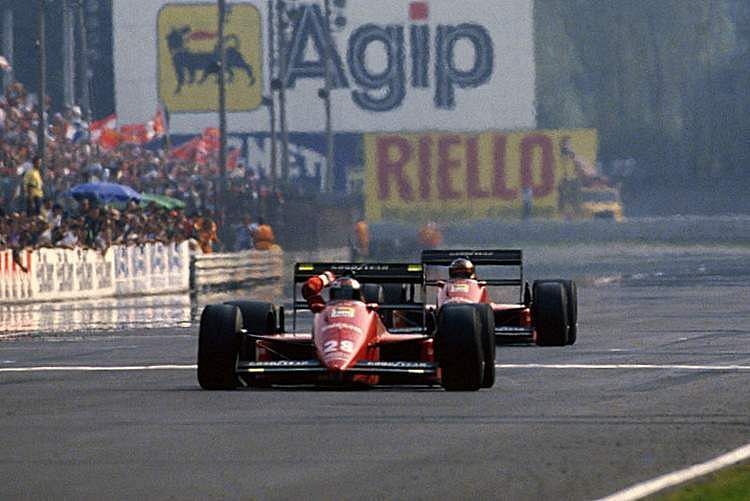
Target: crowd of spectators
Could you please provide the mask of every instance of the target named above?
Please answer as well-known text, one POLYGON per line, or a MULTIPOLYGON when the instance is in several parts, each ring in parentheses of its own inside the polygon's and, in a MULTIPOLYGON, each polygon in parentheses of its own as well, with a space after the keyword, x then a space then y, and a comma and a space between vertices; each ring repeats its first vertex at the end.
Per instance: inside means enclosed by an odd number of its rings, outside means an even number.
POLYGON ((207 219, 202 217, 188 218, 182 210, 169 210, 152 204, 144 208, 134 202, 128 203, 123 210, 110 207, 95 205, 84 199, 75 212, 66 212, 60 204, 52 204, 50 200, 46 200, 39 215, 27 215, 16 211, 0 218, 0 250, 47 247, 75 248, 80 247, 97 249, 103 251, 115 244, 140 244, 152 242, 180 242, 190 238, 198 239, 198 232, 207 219))
POLYGON ((113 149, 104 149, 91 138, 89 126, 76 105, 60 113, 47 113, 46 153, 40 173, 42 181, 40 207, 30 204, 25 179, 27 183, 37 154, 39 109, 34 97, 18 82, 7 87, 0 101, 0 249, 42 246, 87 247, 104 249, 113 244, 141 243, 151 241, 175 241, 203 237, 208 239, 207 250, 214 248, 231 250, 252 245, 252 239, 233 242, 248 226, 247 219, 256 220, 263 216, 273 220, 284 200, 269 189, 269 181, 240 162, 228 175, 228 184, 223 201, 224 213, 217 214, 216 194, 219 178, 217 152, 204 152, 200 160, 171 157, 164 142, 146 145, 124 142, 113 149), (169 196, 184 201, 185 209, 168 210, 154 204, 144 207, 132 203, 115 207, 75 201, 69 195, 70 189, 78 184, 99 181, 114 182, 130 186, 138 192, 169 196), (217 223, 221 234, 228 236, 229 244, 225 247, 217 237, 217 223))

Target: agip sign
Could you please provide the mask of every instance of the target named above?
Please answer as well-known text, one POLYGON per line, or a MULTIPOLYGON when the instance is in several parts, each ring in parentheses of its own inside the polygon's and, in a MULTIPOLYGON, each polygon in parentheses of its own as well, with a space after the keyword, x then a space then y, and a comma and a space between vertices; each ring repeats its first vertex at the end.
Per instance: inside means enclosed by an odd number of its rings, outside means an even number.
MULTIPOLYGON (((290 131, 321 133, 325 124, 324 106, 318 91, 325 86, 325 52, 331 47, 332 105, 333 128, 338 132, 389 132, 431 130, 472 131, 534 129, 535 79, 532 0, 348 0, 340 11, 346 22, 336 23, 333 33, 326 31, 322 0, 286 0, 290 15, 283 54, 288 70, 282 79, 287 91, 287 121, 290 131)), ((174 133, 196 133, 217 122, 212 112, 218 103, 214 58, 217 39, 215 2, 188 0, 112 0, 117 117, 124 123, 143 121, 152 116, 160 100, 173 112, 171 126, 174 133)), ((231 13, 226 25, 226 46, 233 51, 227 74, 231 132, 268 131, 268 109, 258 104, 269 94, 272 57, 268 48, 268 2, 264 0, 226 1, 231 13)))
POLYGON ((284 80, 291 104, 290 125, 308 131, 323 123, 314 108, 320 102, 316 92, 325 84, 325 53, 330 46, 334 124, 337 130, 352 131, 449 130, 485 130, 491 128, 534 128, 534 50, 531 0, 463 0, 459 2, 444 0, 419 1, 391 0, 351 0, 343 10, 347 23, 339 30, 331 33, 326 30, 322 2, 300 1, 290 11, 292 19, 286 56, 287 70, 284 80), (303 108, 306 113, 299 115, 296 108, 303 108))
POLYGON ((494 52, 493 39, 486 27, 478 23, 438 24, 434 29, 426 22, 429 11, 428 2, 414 2, 409 10, 411 23, 407 25, 366 23, 355 28, 347 37, 346 58, 342 57, 330 34, 325 28, 325 18, 317 4, 302 5, 295 12, 298 20, 295 24, 288 55, 287 87, 293 88, 300 79, 325 79, 325 50, 331 46, 331 76, 333 87, 348 89, 352 86, 351 97, 355 105, 365 111, 386 112, 400 107, 406 98, 408 86, 414 89, 432 89, 434 107, 438 109, 454 109, 456 105, 456 90, 477 87, 488 84, 494 69, 494 52), (306 58, 305 51, 307 47, 312 47, 315 53, 313 60, 306 58), (378 48, 380 61, 375 61, 377 56, 367 57, 378 48), (406 36, 410 42, 407 49, 406 36), (460 59, 468 61, 461 64, 460 59), (421 5, 421 9, 412 8, 421 5))

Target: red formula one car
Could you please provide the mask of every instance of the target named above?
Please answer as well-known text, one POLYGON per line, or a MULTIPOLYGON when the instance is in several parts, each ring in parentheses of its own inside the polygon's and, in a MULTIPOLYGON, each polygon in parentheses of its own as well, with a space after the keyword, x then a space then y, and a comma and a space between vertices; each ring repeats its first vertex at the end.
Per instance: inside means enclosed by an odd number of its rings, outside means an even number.
POLYGON ((201 315, 198 356, 198 382, 204 389, 230 389, 240 386, 264 386, 278 384, 401 384, 440 385, 449 390, 472 390, 492 386, 495 374, 493 333, 482 329, 478 309, 473 305, 445 309, 437 326, 417 297, 424 281, 421 264, 314 263, 296 265, 294 274, 293 325, 291 332, 285 332, 284 309, 265 302, 243 301, 207 306, 201 315), (312 332, 296 333, 298 312, 306 309, 313 311, 312 332), (483 347, 492 345, 491 361, 483 347), (322 285, 326 286, 328 300, 323 300, 322 285), (306 300, 298 300, 300 288, 306 300))
POLYGON ((532 342, 541 346, 562 346, 575 343, 577 335, 577 289, 574 281, 561 279, 541 280, 534 281, 531 289, 523 276, 523 258, 521 250, 424 250, 421 257, 425 275, 424 287, 438 287, 435 307, 439 319, 442 312, 457 305, 471 304, 478 305, 482 321, 482 331, 494 332, 495 342, 532 342), (518 302, 502 303, 493 302, 490 296, 490 287, 516 287, 520 290, 518 302), (503 278, 477 277, 474 266, 481 266, 486 270, 493 269, 503 278), (448 278, 444 280, 428 278, 435 267, 448 267, 448 278), (509 268, 517 268, 518 273, 498 273, 509 268))

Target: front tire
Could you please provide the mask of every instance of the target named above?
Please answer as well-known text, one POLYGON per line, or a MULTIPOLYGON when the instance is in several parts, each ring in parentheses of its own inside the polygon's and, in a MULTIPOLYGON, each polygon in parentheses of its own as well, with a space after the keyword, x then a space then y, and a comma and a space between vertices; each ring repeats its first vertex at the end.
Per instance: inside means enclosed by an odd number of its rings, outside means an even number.
POLYGON ((483 378, 483 355, 481 333, 481 322, 477 309, 472 305, 444 305, 441 309, 438 316, 436 335, 438 361, 441 371, 441 384, 447 391, 476 391, 482 386, 483 378))
POLYGON ((197 377, 201 387, 208 390, 231 390, 237 387, 238 382, 235 374, 240 344, 240 331, 242 324, 242 319, 240 311, 236 306, 219 304, 206 306, 201 315, 199 336, 197 377))
POLYGON ((534 287, 534 293, 532 307, 532 319, 536 332, 536 343, 540 346, 565 346, 568 342, 567 296, 563 285, 558 282, 535 282, 534 287))
MULTIPOLYGON (((241 313, 242 321, 242 327, 248 334, 263 335, 270 335, 275 333, 277 328, 277 309, 272 303, 257 301, 229 301, 224 304, 238 307, 241 313)), ((247 336, 241 336, 240 359, 251 361, 256 361, 256 347, 255 340, 247 336)))

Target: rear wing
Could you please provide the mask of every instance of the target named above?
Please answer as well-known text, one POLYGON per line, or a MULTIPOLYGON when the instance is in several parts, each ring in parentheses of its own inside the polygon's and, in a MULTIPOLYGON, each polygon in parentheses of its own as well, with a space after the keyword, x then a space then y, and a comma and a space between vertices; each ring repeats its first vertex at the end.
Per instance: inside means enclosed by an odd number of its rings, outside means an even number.
MULTIPOLYGON (((296 311, 309 309, 307 301, 299 300, 297 296, 297 285, 314 276, 330 271, 337 277, 349 276, 363 283, 386 284, 405 284, 414 286, 423 284, 423 266, 418 263, 359 263, 337 262, 316 262, 312 263, 296 263, 294 268, 293 299, 294 318, 293 323, 296 330, 296 311)), ((423 304, 406 304, 380 305, 380 310, 423 310, 423 304)))
POLYGON ((522 266, 523 262, 522 250, 423 250, 421 256, 421 261, 423 265, 439 265, 446 266, 450 265, 453 260, 459 258, 465 258, 470 260, 476 265, 515 266, 522 266))
POLYGON ((423 265, 416 263, 356 263, 334 262, 318 262, 316 263, 296 263, 294 271, 294 283, 297 284, 305 281, 309 278, 320 274, 326 271, 332 271, 337 277, 344 276, 349 276, 361 282, 372 283, 396 283, 421 284, 423 265))
MULTIPOLYGON (((519 278, 508 278, 496 279, 480 276, 479 280, 490 286, 511 287, 517 286, 521 288, 521 297, 523 297, 523 255, 521 249, 474 250, 423 250, 421 254, 421 263, 425 266, 449 266, 456 258, 467 258, 476 266, 498 266, 519 267, 519 278)), ((436 281, 425 281, 423 286, 431 286, 438 285, 436 281)))

